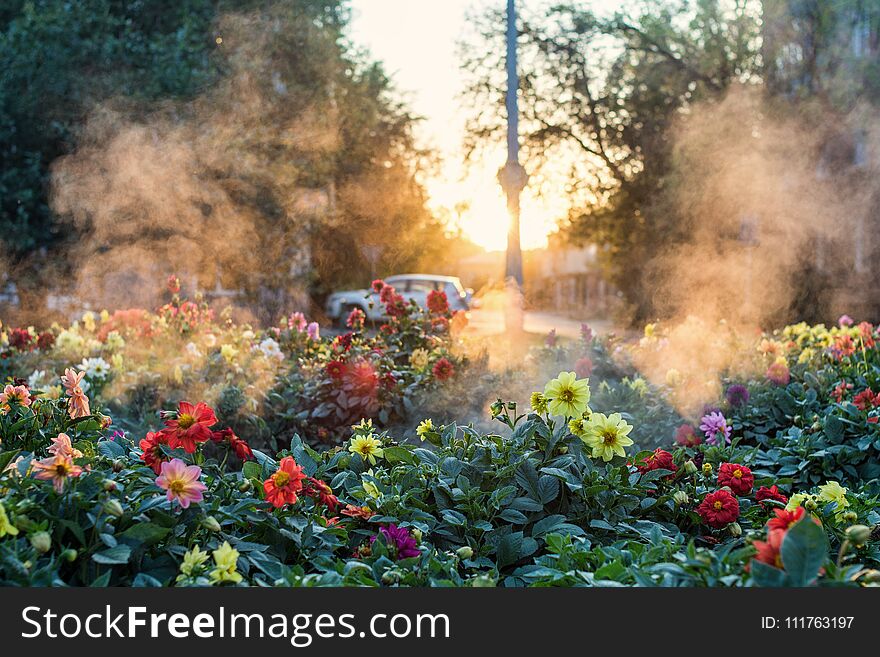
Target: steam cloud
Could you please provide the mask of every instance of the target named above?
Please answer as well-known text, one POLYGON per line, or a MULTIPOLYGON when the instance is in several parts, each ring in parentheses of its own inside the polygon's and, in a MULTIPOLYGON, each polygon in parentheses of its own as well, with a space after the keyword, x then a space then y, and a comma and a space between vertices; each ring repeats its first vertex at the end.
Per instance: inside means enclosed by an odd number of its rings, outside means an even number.
POLYGON ((877 150, 879 122, 862 108, 845 118, 793 112, 790 106, 775 112, 758 90, 734 87, 722 101, 697 105, 680 122, 673 134, 677 176, 674 206, 686 220, 687 240, 669 253, 658 253, 649 268, 649 275, 657 282, 653 303, 669 328, 664 349, 638 364, 652 381, 661 382, 672 368, 694 383, 692 394, 682 394, 681 404, 692 411, 717 395, 722 372, 747 373, 753 353, 745 352, 760 328, 774 329, 793 313, 806 320, 832 319, 813 315, 822 305, 833 313, 856 312, 844 286, 851 280, 855 257, 869 258, 868 227, 877 199, 877 186, 865 183, 876 175, 876 162, 858 162, 855 149, 877 150), (848 137, 856 134, 861 146, 848 137), (834 126, 837 134, 823 125, 834 126))

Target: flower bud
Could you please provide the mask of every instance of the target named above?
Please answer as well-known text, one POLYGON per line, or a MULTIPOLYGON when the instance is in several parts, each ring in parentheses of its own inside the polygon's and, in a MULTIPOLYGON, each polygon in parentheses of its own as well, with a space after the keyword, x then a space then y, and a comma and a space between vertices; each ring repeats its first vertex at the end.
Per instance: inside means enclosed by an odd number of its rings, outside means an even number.
POLYGON ((119 473, 124 469, 125 465, 122 460, 117 459, 113 461, 112 467, 113 473, 119 473))
POLYGON ((244 493, 249 492, 252 488, 252 484, 249 479, 245 479, 239 484, 238 488, 239 492, 244 493))
POLYGON ((729 525, 728 529, 730 533, 733 537, 738 537, 742 535, 743 531, 741 526, 738 522, 734 522, 729 525))
POLYGON ((699 471, 697 467, 693 460, 689 460, 684 463, 684 470, 686 474, 691 475, 695 474, 699 471))
POLYGON ((496 580, 492 577, 484 574, 476 577, 470 580, 471 587, 480 588, 494 588, 497 584, 496 580))
POLYGON ((871 534, 871 529, 864 525, 859 524, 848 527, 846 531, 846 537, 854 546, 861 548, 870 540, 871 534))
POLYGON ((816 500, 811 497, 805 500, 803 504, 805 510, 811 512, 816 510, 818 506, 816 500))
POLYGON ((382 576, 381 580, 383 584, 388 585, 392 585, 398 583, 400 580, 400 575, 399 571, 394 570, 390 570, 385 572, 382 576))
POLYGON ((78 554, 77 550, 69 548, 63 551, 60 556, 64 560, 72 564, 77 558, 78 554))
POLYGON ((711 463, 705 462, 702 466, 702 471, 704 475, 709 476, 712 474, 713 470, 711 463))
POLYGON ((51 548, 52 543, 50 534, 45 531, 40 531, 31 535, 29 538, 31 545, 41 554, 48 552, 51 548))
POLYGON ((490 407, 490 413, 492 418, 498 417, 503 411, 505 406, 503 400, 497 399, 490 407))
POLYGON ((682 490, 677 490, 673 495, 673 499, 677 505, 682 506, 688 504, 690 501, 688 494, 682 490))
POLYGON ((463 546, 457 549, 456 553, 459 558, 463 560, 468 560, 472 558, 474 553, 472 548, 469 546, 463 546))
POLYGON ((423 535, 422 531, 420 529, 413 527, 412 529, 411 527, 411 532, 416 541, 420 543, 422 541, 423 535))
POLYGON ((842 520, 850 524, 856 523, 858 520, 858 514, 853 511, 846 511, 842 516, 842 520))
POLYGON ((105 503, 104 507, 104 511, 111 516, 118 518, 123 515, 124 511, 119 501, 115 499, 110 499, 105 503))
POLYGON ((215 517, 211 516, 207 516, 202 519, 202 525, 208 530, 213 532, 217 532, 221 531, 221 526, 219 522, 215 517))
POLYGON ((114 480, 106 479, 103 483, 103 489, 107 492, 113 492, 118 489, 118 485, 114 480))

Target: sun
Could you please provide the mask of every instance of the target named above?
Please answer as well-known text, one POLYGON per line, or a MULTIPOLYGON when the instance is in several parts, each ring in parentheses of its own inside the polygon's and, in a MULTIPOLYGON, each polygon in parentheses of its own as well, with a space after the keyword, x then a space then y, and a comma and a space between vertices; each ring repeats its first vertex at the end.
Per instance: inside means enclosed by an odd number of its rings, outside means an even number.
MULTIPOLYGON (((444 208, 451 217, 454 227, 459 228, 465 236, 478 245, 489 251, 506 249, 509 220, 505 197, 497 179, 497 168, 487 164, 470 168, 466 177, 457 181, 438 177, 425 182, 431 205, 435 208, 444 208)), ((521 198, 520 238, 523 249, 537 249, 547 246, 547 237, 556 227, 556 219, 563 216, 566 209, 562 203, 552 203, 552 199, 535 197, 528 188, 521 198)))

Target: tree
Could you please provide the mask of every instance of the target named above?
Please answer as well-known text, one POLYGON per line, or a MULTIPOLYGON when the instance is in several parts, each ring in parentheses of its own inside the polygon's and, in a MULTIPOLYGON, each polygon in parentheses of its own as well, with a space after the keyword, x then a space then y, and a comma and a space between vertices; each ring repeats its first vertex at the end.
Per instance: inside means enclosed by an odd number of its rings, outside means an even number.
POLYGON ((0 184, 0 236, 13 256, 15 274, 42 289, 49 278, 68 281, 68 292, 113 303, 150 302, 163 275, 175 270, 205 289, 215 285, 246 290, 263 318, 275 320, 277 314, 341 284, 363 283, 372 270, 381 275, 435 256, 443 246, 444 229, 427 210, 419 178, 430 157, 415 147, 411 131, 416 120, 400 102, 380 65, 351 47, 346 38, 349 14, 346 0, 132 2, 88 0, 78 3, 46 0, 16 3, 0 14, 0 152, 7 156, 0 184), (383 245, 377 260, 369 258, 362 245, 383 245))
MULTIPOLYGON (((717 0, 679 1, 663 3, 644 2, 635 10, 603 18, 575 4, 559 4, 543 15, 526 16, 520 28, 523 56, 521 91, 526 162, 538 167, 551 160, 569 162, 572 209, 565 228, 574 241, 593 241, 603 246, 602 254, 611 279, 631 303, 634 319, 652 315, 652 283, 645 275, 653 254, 680 240, 687 228, 664 199, 663 190, 672 169, 670 127, 683 110, 700 100, 720 97, 734 82, 755 82, 760 76, 760 3, 756 0, 725 2, 717 0)), ((498 82, 500 47, 482 43, 469 49, 463 66, 472 78, 465 95, 474 111, 469 128, 471 150, 500 136, 503 86, 498 82)), ((498 41, 498 17, 487 15, 480 31, 484 42, 498 41)))

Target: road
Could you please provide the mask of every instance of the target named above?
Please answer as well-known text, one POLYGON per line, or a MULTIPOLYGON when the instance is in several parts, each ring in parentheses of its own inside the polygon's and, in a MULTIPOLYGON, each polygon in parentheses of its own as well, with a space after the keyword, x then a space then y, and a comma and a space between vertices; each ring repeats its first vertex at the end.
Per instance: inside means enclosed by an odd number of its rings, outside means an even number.
MULTIPOLYGON (((594 319, 578 320, 548 312, 526 311, 524 318, 524 330, 529 333, 546 334, 555 329, 558 336, 569 338, 579 338, 581 324, 585 322, 591 327, 596 334, 606 333, 614 328, 613 322, 606 319, 594 319)), ((504 333, 504 316, 502 310, 476 309, 470 313, 470 319, 468 331, 480 335, 492 335, 504 333)))

